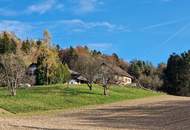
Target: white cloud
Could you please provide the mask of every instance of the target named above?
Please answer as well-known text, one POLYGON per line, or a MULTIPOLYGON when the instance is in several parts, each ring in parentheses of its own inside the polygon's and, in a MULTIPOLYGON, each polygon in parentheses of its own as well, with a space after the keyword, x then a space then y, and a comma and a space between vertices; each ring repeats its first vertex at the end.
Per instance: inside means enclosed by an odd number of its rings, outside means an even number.
MULTIPOLYGON (((69 34, 85 32, 89 32, 96 29, 101 29, 101 31, 107 31, 120 32, 124 32, 129 31, 127 27, 120 25, 113 24, 108 22, 86 22, 82 20, 78 19, 74 19, 72 20, 68 20, 50 21, 26 22, 20 21, 4 20, 0 20, 0 31, 9 31, 13 32, 17 35, 22 38, 26 38, 31 36, 34 35, 39 34, 45 29, 47 29, 54 33, 59 35, 63 35, 63 33, 69 34), (62 30, 60 33, 59 30, 62 30)), ((95 45, 96 44, 92 45, 95 46, 95 45)))
POLYGON ((93 12, 97 10, 98 6, 102 5, 104 3, 100 0, 77 0, 74 2, 76 6, 74 9, 74 11, 76 14, 87 13, 93 12))
MULTIPOLYGON (((58 10, 62 11, 64 10, 64 6, 63 1, 59 0, 39 0, 41 1, 37 3, 36 1, 32 4, 25 7, 24 8, 23 10, 17 10, 6 8, 1 8, 0 11, 0 15, 3 16, 13 16, 27 14, 35 13, 44 14, 47 12, 52 11, 58 10)), ((92 12, 97 11, 99 6, 105 4, 101 1, 103 0, 70 0, 71 7, 67 8, 68 9, 73 11, 77 14, 81 14, 88 13, 92 12)))
POLYGON ((105 29, 108 31, 119 31, 126 32, 130 30, 126 27, 127 26, 113 24, 109 22, 105 21, 101 22, 88 22, 78 19, 74 19, 70 20, 66 20, 58 21, 59 25, 61 23, 66 25, 72 28, 79 30, 85 30, 92 29, 96 28, 105 29))
POLYGON ((32 13, 38 13, 43 14, 47 12, 48 11, 55 9, 63 10, 63 4, 60 3, 55 0, 45 0, 47 1, 44 0, 44 2, 31 5, 27 8, 27 12, 32 13))
POLYGON ((18 21, 5 20, 1 20, 0 23, 0 31, 8 31, 13 32, 19 36, 22 37, 27 33, 31 31, 33 27, 31 24, 26 23, 18 21))
POLYGON ((64 6, 60 1, 56 0, 43 0, 43 2, 39 3, 37 3, 30 5, 26 7, 22 10, 16 10, 8 8, 0 8, 0 16, 12 16, 25 15, 33 13, 36 13, 43 14, 49 11, 56 10, 62 11, 64 10, 64 6))

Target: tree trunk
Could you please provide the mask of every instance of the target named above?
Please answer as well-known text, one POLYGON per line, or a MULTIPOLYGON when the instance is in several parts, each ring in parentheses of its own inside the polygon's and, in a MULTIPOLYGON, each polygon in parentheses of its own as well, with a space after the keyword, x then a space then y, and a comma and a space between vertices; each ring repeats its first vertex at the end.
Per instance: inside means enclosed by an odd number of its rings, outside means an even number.
POLYGON ((15 89, 11 91, 11 96, 16 96, 16 89, 15 89))
POLYGON ((105 86, 104 88, 103 86, 104 90, 104 96, 106 96, 107 95, 106 90, 105 86))
POLYGON ((16 94, 17 82, 15 81, 11 83, 11 88, 10 86, 11 90, 11 96, 16 96, 16 94))
POLYGON ((107 90, 108 90, 107 85, 103 85, 104 90, 104 94, 103 92, 104 96, 107 96, 108 95, 107 90))
POLYGON ((90 83, 86 84, 88 85, 90 91, 92 91, 92 84, 88 84, 90 83))
POLYGON ((16 96, 16 88, 13 87, 15 86, 11 86, 11 96, 16 96))
POLYGON ((50 84, 49 83, 48 76, 48 65, 46 63, 46 85, 50 84))

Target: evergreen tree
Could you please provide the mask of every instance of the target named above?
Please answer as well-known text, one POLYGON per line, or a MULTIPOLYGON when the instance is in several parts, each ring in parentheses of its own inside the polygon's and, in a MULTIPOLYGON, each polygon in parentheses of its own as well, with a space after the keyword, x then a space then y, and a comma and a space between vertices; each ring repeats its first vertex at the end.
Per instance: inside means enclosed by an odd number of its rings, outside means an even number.
POLYGON ((0 38, 0 54, 9 53, 16 53, 16 44, 13 39, 12 40, 6 32, 4 32, 2 36, 0 38))
POLYGON ((190 95, 190 51, 188 52, 182 53, 181 55, 173 54, 172 54, 168 60, 167 67, 165 71, 164 85, 163 89, 167 92, 171 94, 187 96, 190 95))
POLYGON ((23 41, 22 45, 21 50, 25 52, 25 53, 29 53, 30 49, 31 49, 31 45, 29 40, 25 40, 27 41, 23 41))
POLYGON ((43 62, 45 58, 44 56, 40 55, 37 60, 37 64, 36 75, 36 84, 39 85, 44 85, 45 84, 47 79, 46 78, 46 67, 43 66, 43 62))

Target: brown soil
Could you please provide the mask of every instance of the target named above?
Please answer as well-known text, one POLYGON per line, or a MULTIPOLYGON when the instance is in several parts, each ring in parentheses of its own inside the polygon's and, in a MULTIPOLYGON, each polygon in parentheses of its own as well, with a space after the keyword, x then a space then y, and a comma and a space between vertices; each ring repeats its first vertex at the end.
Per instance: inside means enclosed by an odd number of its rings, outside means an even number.
POLYGON ((190 98, 185 97, 165 96, 161 96, 157 97, 153 97, 147 98, 128 101, 119 102, 110 104, 93 107, 93 106, 88 108, 77 110, 72 111, 60 112, 56 114, 50 115, 42 115, 27 117, 29 116, 11 117, 0 117, 0 130, 128 130, 126 129, 135 130, 133 129, 142 130, 186 130, 190 130, 190 98))

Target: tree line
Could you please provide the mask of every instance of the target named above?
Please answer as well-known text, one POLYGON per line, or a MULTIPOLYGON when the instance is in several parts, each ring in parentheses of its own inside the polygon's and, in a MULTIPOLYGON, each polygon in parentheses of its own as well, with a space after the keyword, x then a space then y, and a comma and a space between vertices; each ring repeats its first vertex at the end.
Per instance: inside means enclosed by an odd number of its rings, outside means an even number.
POLYGON ((163 85, 162 90, 167 92, 171 94, 186 96, 190 96, 190 51, 186 52, 185 52, 179 55, 174 53, 169 57, 166 69, 164 71, 164 87, 163 85))
POLYGON ((158 91, 162 91, 166 92, 170 94, 179 95, 190 96, 190 51, 179 54, 172 54, 169 58, 167 64, 161 63, 155 67, 151 62, 140 60, 133 60, 129 63, 123 60, 115 53, 111 55, 106 55, 99 51, 90 49, 86 46, 81 46, 66 48, 62 48, 58 45, 54 45, 51 40, 51 36, 48 31, 44 31, 44 35, 42 39, 38 40, 22 40, 12 33, 8 32, 4 32, 0 33, 0 86, 7 86, 11 93, 11 95, 16 95, 16 88, 18 88, 20 83, 30 83, 36 85, 43 85, 61 83, 66 83, 71 77, 69 69, 79 72, 83 76, 87 78, 89 90, 93 90, 93 83, 101 83, 104 89, 105 94, 107 93, 108 85, 113 77, 113 72, 105 68, 100 67, 101 63, 110 63, 121 68, 127 72, 134 77, 133 81, 138 87, 142 87, 158 91), (35 77, 26 74, 27 68, 34 62, 36 66, 35 77), (35 83, 32 82, 35 80, 35 83))

